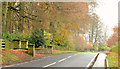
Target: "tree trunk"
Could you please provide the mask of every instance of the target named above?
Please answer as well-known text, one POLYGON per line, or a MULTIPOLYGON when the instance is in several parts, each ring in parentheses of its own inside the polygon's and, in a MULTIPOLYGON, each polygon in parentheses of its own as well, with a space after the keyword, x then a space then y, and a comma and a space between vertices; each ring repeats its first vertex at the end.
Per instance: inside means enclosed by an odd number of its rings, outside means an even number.
MULTIPOLYGON (((24 18, 22 16, 18 25, 18 29, 20 33, 23 33, 24 27, 23 28, 24 22, 24 18)), ((20 4, 20 14, 18 14, 23 16, 24 14, 23 9, 24 11, 24 3, 22 1, 20 4)))
POLYGON ((7 15, 8 7, 8 2, 3 2, 2 5, 2 33, 3 33, 7 32, 6 27, 7 22, 6 24, 7 15))

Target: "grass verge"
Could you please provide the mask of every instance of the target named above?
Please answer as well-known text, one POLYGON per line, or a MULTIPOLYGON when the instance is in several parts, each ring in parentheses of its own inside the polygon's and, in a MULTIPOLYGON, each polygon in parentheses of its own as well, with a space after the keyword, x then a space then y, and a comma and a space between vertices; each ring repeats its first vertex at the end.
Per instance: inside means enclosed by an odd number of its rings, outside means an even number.
POLYGON ((118 67, 118 54, 113 52, 109 52, 111 53, 108 55, 107 54, 108 66, 111 67, 118 67))
POLYGON ((52 55, 59 54, 68 53, 75 52, 77 51, 61 51, 57 50, 59 51, 53 51, 52 55))

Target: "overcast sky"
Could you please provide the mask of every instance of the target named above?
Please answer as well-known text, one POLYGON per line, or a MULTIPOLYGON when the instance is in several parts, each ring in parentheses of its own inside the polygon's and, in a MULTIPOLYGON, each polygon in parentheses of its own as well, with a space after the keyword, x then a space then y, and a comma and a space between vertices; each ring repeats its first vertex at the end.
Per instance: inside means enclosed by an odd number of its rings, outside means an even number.
POLYGON ((112 29, 113 27, 118 25, 118 3, 120 0, 96 0, 98 3, 98 7, 96 8, 96 12, 100 18, 101 20, 104 24, 105 25, 106 25, 108 29, 107 34, 108 32, 108 36, 110 36, 112 33, 113 35, 113 30, 112 29))

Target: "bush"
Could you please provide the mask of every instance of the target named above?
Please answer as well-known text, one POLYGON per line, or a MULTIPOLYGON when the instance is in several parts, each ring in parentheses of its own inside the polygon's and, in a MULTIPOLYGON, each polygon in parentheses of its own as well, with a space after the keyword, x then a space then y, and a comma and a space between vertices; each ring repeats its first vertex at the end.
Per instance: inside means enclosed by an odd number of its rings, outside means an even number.
POLYGON ((47 46, 51 44, 52 38, 53 37, 52 34, 46 31, 44 31, 45 44, 47 46))
POLYGON ((31 36, 29 41, 31 42, 29 43, 35 44, 35 47, 44 46, 45 44, 44 34, 44 30, 36 28, 37 29, 34 29, 31 36))
POLYGON ((7 32, 3 34, 3 39, 7 39, 7 40, 11 41, 15 39, 24 40, 29 40, 29 35, 18 33, 11 33, 11 34, 8 32, 7 32))
POLYGON ((107 51, 108 49, 107 45, 104 43, 99 43, 98 50, 99 51, 107 51))
POLYGON ((116 42, 113 46, 110 47, 110 51, 113 52, 118 53, 119 50, 118 50, 120 47, 120 42, 116 42))
POLYGON ((75 47, 74 46, 70 41, 67 41, 63 44, 65 45, 58 46, 60 45, 53 45, 53 49, 56 50, 69 51, 75 51, 75 47))
POLYGON ((63 46, 66 40, 66 38, 60 34, 56 33, 55 34, 53 43, 56 45, 61 46, 63 46))

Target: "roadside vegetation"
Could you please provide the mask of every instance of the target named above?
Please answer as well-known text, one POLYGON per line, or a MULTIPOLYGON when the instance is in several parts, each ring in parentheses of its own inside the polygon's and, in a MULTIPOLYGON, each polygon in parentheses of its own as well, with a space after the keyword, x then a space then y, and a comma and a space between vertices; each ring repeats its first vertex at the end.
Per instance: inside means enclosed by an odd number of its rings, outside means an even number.
POLYGON ((118 54, 113 52, 109 52, 111 53, 107 56, 108 62, 108 66, 111 67, 118 67, 118 54))
MULTIPOLYGON (((3 2, 2 5, 2 19, 3 17, 2 26, 2 34, 0 34, 3 38, 5 40, 13 41, 15 39, 22 40, 26 40, 30 43, 27 44, 35 44, 35 48, 47 48, 47 46, 52 46, 53 48, 53 53, 49 55, 53 55, 57 54, 73 52, 100 52, 109 51, 110 46, 115 45, 113 44, 108 44, 112 41, 109 41, 109 38, 107 43, 106 44, 107 36, 107 29, 104 25, 100 20, 98 15, 95 13, 93 12, 96 10, 94 10, 97 5, 97 3, 95 2, 85 3, 87 2, 71 3, 73 2, 67 3, 47 2, 3 2)), ((48 55, 49 54, 35 54, 35 57, 32 57, 26 53, 26 49, 14 49, 10 50, 2 50, 2 57, 3 65, 8 65, 12 63, 17 63, 32 60, 39 58, 39 57, 48 56, 48 55)), ((111 59, 109 56, 108 54, 108 59, 111 59)), ((113 48, 110 49, 113 50, 113 48)), ((112 55, 110 55, 110 56, 114 56, 112 55)))
POLYGON ((46 56, 54 55, 59 54, 67 53, 76 52, 74 51, 63 51, 57 50, 53 50, 53 53, 51 54, 35 54, 35 56, 33 57, 29 55, 25 52, 27 52, 27 50, 21 49, 17 49, 15 50, 3 50, 2 53, 2 65, 4 66, 16 64, 30 61, 36 60, 46 56))
POLYGON ((118 29, 120 29, 118 27, 114 27, 113 30, 114 31, 113 35, 111 35, 107 41, 108 46, 109 48, 109 52, 110 50, 109 54, 107 54, 108 63, 109 67, 120 67, 120 62, 119 64, 120 59, 119 54, 120 56, 120 49, 119 51, 120 47, 120 41, 117 39, 119 39, 118 35, 119 36, 118 32, 119 33, 118 29))
POLYGON ((53 54, 52 52, 53 55, 58 54, 69 53, 74 52, 78 52, 76 51, 63 51, 57 50, 53 50, 53 54))
POLYGON ((39 2, 33 3, 21 2, 23 3, 15 2, 3 2, 2 5, 2 11, 3 17, 2 15, 3 20, 2 29, 2 33, 3 39, 5 39, 11 41, 15 39, 24 40, 28 40, 29 44, 35 44, 35 47, 38 48, 45 48, 49 45, 55 46, 54 47, 55 50, 60 50, 79 51, 103 51, 107 50, 107 47, 104 40, 106 39, 106 34, 105 36, 106 31, 102 31, 104 25, 103 24, 100 20, 97 14, 93 12, 95 7, 97 6, 97 3, 96 2, 84 3, 83 2, 77 3, 59 3, 45 2, 47 3, 39 2), (91 6, 91 8, 88 8, 88 6, 91 6), (32 8, 35 7, 37 8, 32 8))

